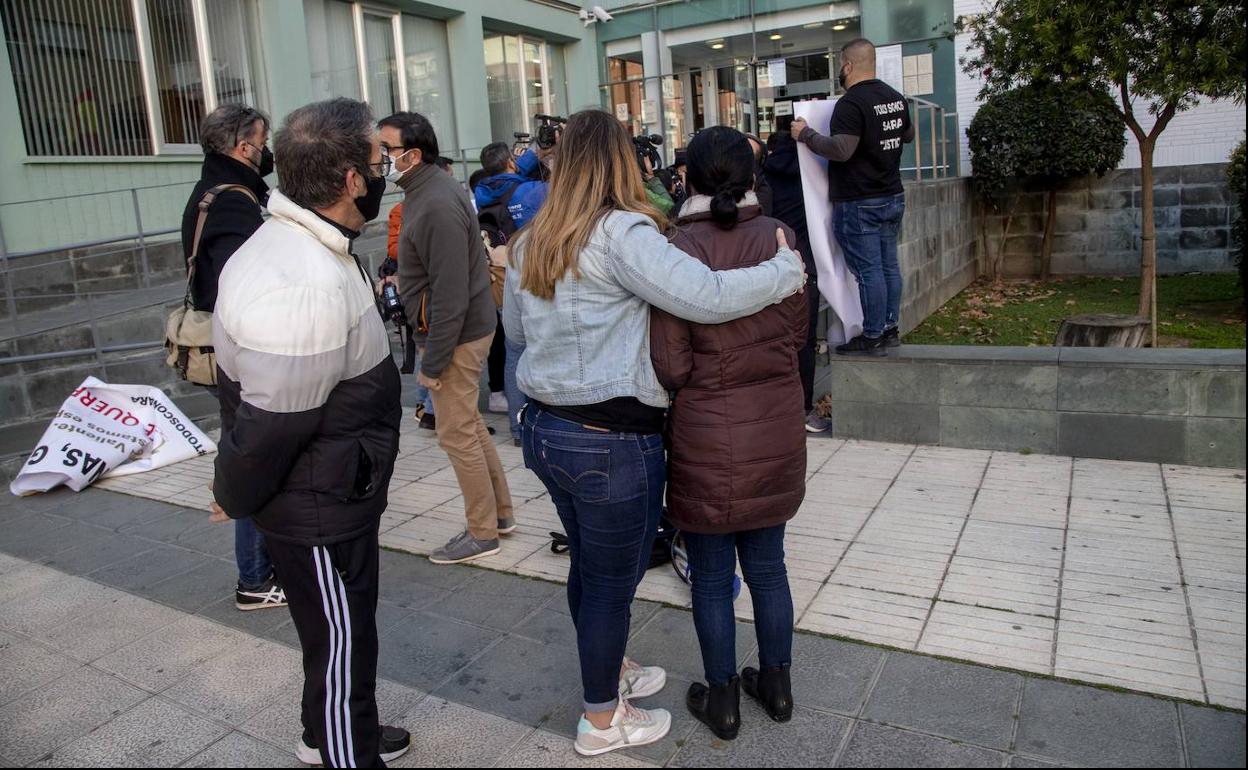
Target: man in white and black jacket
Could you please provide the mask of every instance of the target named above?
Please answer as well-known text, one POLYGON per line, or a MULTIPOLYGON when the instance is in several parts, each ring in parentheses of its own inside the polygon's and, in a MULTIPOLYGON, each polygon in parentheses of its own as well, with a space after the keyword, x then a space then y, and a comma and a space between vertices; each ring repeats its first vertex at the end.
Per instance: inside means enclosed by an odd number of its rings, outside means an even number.
POLYGON ((378 644, 375 618, 379 579, 378 529, 399 444, 400 382, 369 278, 350 248, 363 225, 377 216, 387 170, 368 105, 344 98, 307 105, 291 113, 274 141, 281 188, 269 197, 270 219, 234 254, 221 275, 214 325, 223 426, 215 470, 213 520, 252 518, 266 540, 302 645, 305 676, 302 706, 303 738, 296 748, 301 761, 333 767, 377 767, 407 751, 411 737, 402 730, 380 727, 375 697, 378 644))

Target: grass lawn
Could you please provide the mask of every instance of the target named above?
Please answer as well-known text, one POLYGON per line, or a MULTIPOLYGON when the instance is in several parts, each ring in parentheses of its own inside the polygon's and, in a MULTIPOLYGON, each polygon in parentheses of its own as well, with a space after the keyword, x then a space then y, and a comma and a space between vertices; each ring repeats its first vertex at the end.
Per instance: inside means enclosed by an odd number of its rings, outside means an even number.
MULTIPOLYGON (((1063 318, 1092 313, 1134 314, 1137 309, 1139 278, 1075 278, 1048 282, 1028 281, 993 283, 979 281, 959 294, 904 338, 910 344, 959 345, 1051 346, 1063 318)), ((1194 274, 1160 277, 1158 285, 1159 346, 1163 347, 1240 348, 1245 347, 1245 309, 1236 274, 1194 274)))

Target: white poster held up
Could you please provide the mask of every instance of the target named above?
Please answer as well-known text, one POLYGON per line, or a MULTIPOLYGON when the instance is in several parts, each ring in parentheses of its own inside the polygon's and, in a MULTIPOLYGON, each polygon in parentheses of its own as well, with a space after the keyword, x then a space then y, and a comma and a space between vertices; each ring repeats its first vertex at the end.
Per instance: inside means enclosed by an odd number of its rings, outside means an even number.
POLYGON ((63 484, 79 492, 101 478, 139 473, 215 452, 217 447, 159 388, 141 385, 111 385, 89 376, 65 401, 27 461, 9 487, 18 496, 44 492, 63 484))
MULTIPOLYGON (((827 331, 828 343, 833 346, 844 343, 862 333, 864 316, 856 278, 849 269, 843 253, 832 232, 832 206, 829 200, 828 161, 813 152, 803 143, 798 143, 798 150, 809 239, 818 273, 819 291, 834 312, 827 331)), ((795 117, 804 119, 811 128, 824 135, 828 134, 835 100, 814 100, 794 103, 795 117)))

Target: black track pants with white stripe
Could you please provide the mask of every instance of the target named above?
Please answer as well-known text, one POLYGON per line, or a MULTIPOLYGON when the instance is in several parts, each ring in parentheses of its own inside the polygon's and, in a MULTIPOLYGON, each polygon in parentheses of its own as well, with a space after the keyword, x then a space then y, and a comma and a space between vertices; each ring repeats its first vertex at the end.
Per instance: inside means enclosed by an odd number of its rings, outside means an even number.
POLYGON ((284 588, 302 648, 305 678, 302 708, 305 741, 319 748, 325 768, 384 768, 379 752, 380 732, 376 700, 376 680, 378 645, 376 622, 379 571, 378 536, 376 530, 369 535, 343 543, 320 547, 304 547, 267 538, 276 574, 284 588))

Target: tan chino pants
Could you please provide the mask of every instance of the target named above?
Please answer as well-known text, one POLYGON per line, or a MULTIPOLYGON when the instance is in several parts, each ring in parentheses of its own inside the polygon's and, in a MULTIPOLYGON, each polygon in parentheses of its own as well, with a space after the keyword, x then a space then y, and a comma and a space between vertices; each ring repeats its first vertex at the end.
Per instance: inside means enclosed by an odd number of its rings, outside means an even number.
POLYGON ((493 334, 481 339, 457 346, 450 363, 441 374, 441 390, 431 390, 439 444, 449 457, 464 497, 466 519, 470 534, 477 540, 492 540, 498 537, 497 520, 513 516, 513 504, 505 475, 497 451, 478 408, 481 374, 493 340, 493 334))

